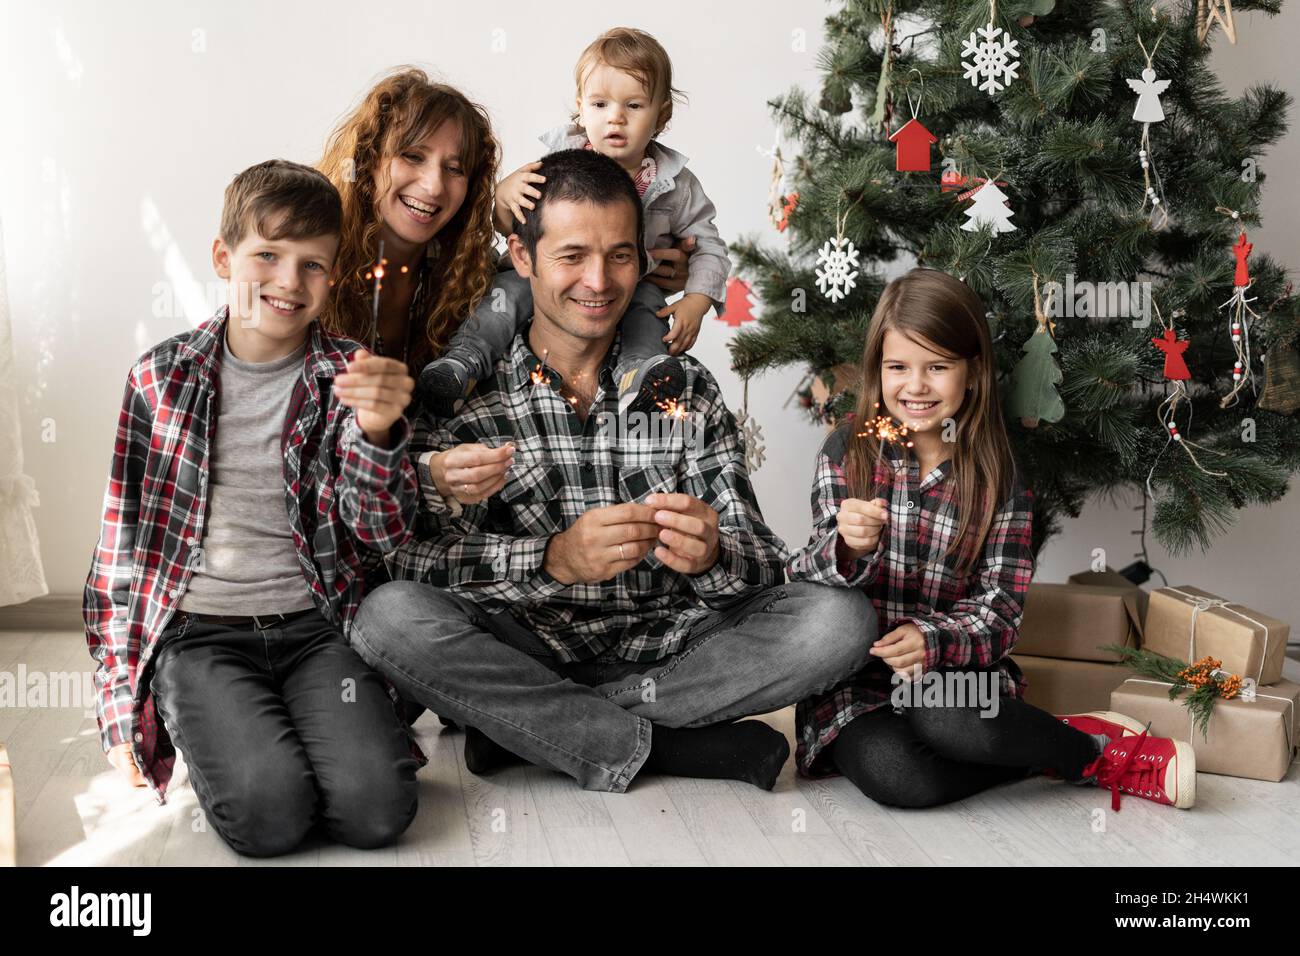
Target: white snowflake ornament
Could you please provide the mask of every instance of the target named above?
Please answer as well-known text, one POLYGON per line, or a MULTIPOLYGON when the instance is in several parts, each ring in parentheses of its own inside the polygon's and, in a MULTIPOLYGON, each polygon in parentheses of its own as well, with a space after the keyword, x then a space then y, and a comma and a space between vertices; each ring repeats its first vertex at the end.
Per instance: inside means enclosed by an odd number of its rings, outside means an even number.
POLYGON ((858 251, 850 240, 840 236, 826 241, 818 254, 817 265, 822 267, 815 270, 816 284, 820 292, 833 302, 843 299, 854 287, 858 272, 858 251))
POLYGON ((762 442, 763 436, 761 426, 751 417, 745 408, 734 416, 739 430, 747 468, 751 474, 757 471, 765 461, 765 446, 762 442))
POLYGON ((1018 42, 991 22, 984 27, 972 32, 964 43, 961 55, 965 78, 970 79, 973 85, 991 96, 1005 89, 1012 79, 1018 78, 1019 57, 1018 42), (971 62, 967 62, 966 57, 971 57, 971 62))

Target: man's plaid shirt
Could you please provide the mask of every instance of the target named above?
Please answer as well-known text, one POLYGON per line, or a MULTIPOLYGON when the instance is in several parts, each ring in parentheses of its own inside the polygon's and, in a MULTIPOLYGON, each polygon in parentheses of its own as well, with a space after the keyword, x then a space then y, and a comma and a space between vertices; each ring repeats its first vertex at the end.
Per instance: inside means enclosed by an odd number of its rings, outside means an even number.
MULTIPOLYGON (((791 556, 788 569, 791 579, 863 589, 874 602, 881 636, 906 622, 915 623, 925 638, 924 670, 998 668, 1002 695, 1020 697, 1025 686, 1019 669, 1009 656, 1018 635, 1024 601, 1035 567, 1031 542, 1032 493, 1017 480, 1012 494, 995 515, 982 552, 967 578, 957 578, 957 552, 940 560, 957 532, 956 485, 950 478, 951 460, 944 462, 922 478, 917 461, 889 445, 875 469, 874 484, 889 503, 889 519, 875 553, 850 564, 837 561, 836 512, 849 495, 843 460, 854 429, 844 424, 830 435, 819 453, 811 498, 814 528, 808 545, 791 556)), ((798 767, 804 774, 819 775, 834 771, 820 758, 838 734, 854 717, 890 703, 893 671, 881 659, 874 659, 828 692, 800 703, 796 713, 798 767)))
POLYGON ((393 577, 446 587, 495 611, 508 610, 543 639, 560 661, 585 660, 607 652, 627 661, 658 660, 679 650, 693 625, 714 610, 784 580, 785 545, 764 523, 752 489, 735 420, 724 404, 716 381, 701 364, 683 355, 687 386, 679 401, 690 413, 674 432, 667 423, 657 428, 631 415, 620 428, 613 375, 621 336, 617 335, 599 373, 599 387, 585 424, 560 391, 561 375, 547 366, 545 384, 532 383, 542 364, 527 344, 527 328, 515 337, 510 353, 498 361, 493 378, 481 381, 460 412, 448 421, 420 414, 413 423, 411 457, 465 443, 515 444, 514 463, 505 486, 486 502, 454 509, 437 492, 423 463, 419 469, 423 494, 414 538, 387 558, 393 577), (602 583, 563 585, 542 568, 547 541, 592 508, 642 500, 652 492, 681 492, 703 500, 718 512, 720 555, 714 568, 692 577, 664 567, 651 551, 638 566, 602 583))
MULTIPOLYGON (((148 685, 149 666, 156 643, 172 618, 198 557, 206 514, 208 466, 219 410, 220 364, 228 314, 225 308, 211 319, 148 350, 130 370, 119 417, 99 539, 84 592, 83 612, 89 649, 96 662, 97 713, 103 749, 130 742, 138 766, 161 802, 174 769, 175 749, 158 717, 148 685)), ((327 335, 312 322, 301 375, 294 384, 281 434, 286 506, 307 588, 320 611, 346 633, 362 597, 366 549, 387 552, 409 537, 419 486, 406 452, 409 428, 404 417, 394 424, 392 448, 381 449, 364 440, 351 409, 336 402, 330 389, 358 344, 327 335)))

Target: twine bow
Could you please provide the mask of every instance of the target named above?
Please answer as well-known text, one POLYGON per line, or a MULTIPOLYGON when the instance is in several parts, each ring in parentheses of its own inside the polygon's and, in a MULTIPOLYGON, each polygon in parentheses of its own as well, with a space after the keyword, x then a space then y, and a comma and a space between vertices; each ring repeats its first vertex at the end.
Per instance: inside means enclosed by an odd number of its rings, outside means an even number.
POLYGON ((1220 599, 1191 594, 1174 587, 1169 587, 1167 590, 1183 596, 1185 603, 1192 604, 1192 614, 1190 624, 1188 660, 1195 660, 1195 638, 1197 618, 1201 612, 1217 608, 1234 614, 1264 630, 1264 645, 1261 653, 1259 671, 1253 680, 1258 684, 1262 677, 1263 666, 1267 657, 1270 634, 1268 625, 1228 606, 1234 603, 1220 599))

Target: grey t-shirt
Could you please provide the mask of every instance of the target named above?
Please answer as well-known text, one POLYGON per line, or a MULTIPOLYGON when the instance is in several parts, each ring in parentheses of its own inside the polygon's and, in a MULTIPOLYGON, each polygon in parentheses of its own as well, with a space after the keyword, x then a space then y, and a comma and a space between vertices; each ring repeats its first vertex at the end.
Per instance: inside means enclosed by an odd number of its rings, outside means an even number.
POLYGON ((314 605, 294 541, 287 510, 280 437, 294 383, 301 376, 307 343, 287 357, 264 363, 249 363, 234 357, 223 337, 219 412, 215 440, 209 454, 208 511, 197 559, 188 587, 178 606, 182 610, 201 614, 248 615, 294 612, 314 605))

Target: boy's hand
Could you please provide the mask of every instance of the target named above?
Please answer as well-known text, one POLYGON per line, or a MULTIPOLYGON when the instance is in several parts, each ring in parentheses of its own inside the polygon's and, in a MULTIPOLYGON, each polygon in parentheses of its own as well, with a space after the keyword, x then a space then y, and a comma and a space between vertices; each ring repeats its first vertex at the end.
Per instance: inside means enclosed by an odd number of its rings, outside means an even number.
POLYGON ((535 172, 543 165, 539 161, 523 165, 497 184, 494 198, 496 224, 500 232, 507 234, 513 232, 513 223, 516 219, 521 223, 526 222, 524 209, 533 210, 535 206, 534 200, 541 198, 541 193, 533 184, 545 182, 545 177, 535 172))
POLYGON ((857 560, 875 551, 879 543, 881 532, 888 519, 888 505, 884 498, 877 498, 870 501, 849 498, 843 500, 836 515, 836 521, 839 540, 839 558, 850 561, 857 560))
POLYGON ((658 536, 660 544, 655 550, 655 556, 666 566, 684 574, 694 575, 707 571, 717 562, 720 550, 718 535, 718 512, 704 501, 683 493, 657 493, 647 496, 644 503, 656 509, 652 518, 662 529, 658 536))
POLYGON ((687 293, 682 298, 658 311, 657 315, 661 318, 673 317, 673 323, 669 332, 663 337, 663 341, 669 344, 669 355, 678 355, 689 350, 697 340, 703 317, 712 305, 712 301, 708 296, 701 293, 687 293))
POLYGON ((924 636, 915 623, 907 622, 879 638, 868 651, 883 660, 887 665, 906 680, 912 680, 921 674, 924 666, 925 648, 924 636))
POLYGON ((656 267, 646 276, 647 280, 658 286, 668 294, 684 291, 689 271, 688 261, 690 255, 694 253, 696 246, 696 237, 690 236, 677 242, 671 247, 662 247, 649 250, 649 256, 657 262, 656 267))
POLYGON ((113 747, 108 751, 107 756, 109 762, 132 787, 147 787, 147 782, 135 763, 132 753, 132 747, 130 743, 123 743, 113 747))
POLYGON ((390 428, 400 417, 411 400, 415 384, 404 363, 395 359, 375 356, 364 349, 358 349, 347 364, 347 373, 335 377, 334 391, 340 403, 355 410, 357 422, 367 441, 379 447, 387 447, 390 440, 390 428))

